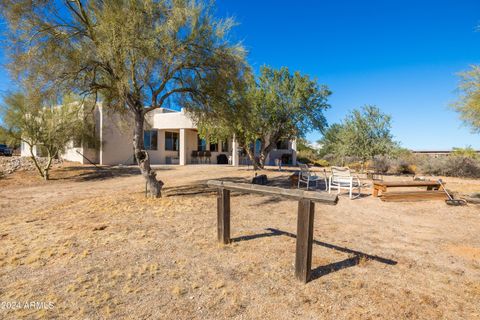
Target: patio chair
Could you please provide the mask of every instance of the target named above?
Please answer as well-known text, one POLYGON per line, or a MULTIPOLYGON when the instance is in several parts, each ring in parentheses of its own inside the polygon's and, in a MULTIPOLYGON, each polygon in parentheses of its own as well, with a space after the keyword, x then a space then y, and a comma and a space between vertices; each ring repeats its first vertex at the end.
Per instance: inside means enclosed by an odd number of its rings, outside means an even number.
POLYGON ((332 173, 329 179, 328 189, 330 194, 332 189, 337 189, 337 193, 340 193, 340 190, 343 189, 349 190, 349 198, 352 199, 360 196, 361 192, 361 183, 359 178, 355 175, 353 175, 348 167, 332 167, 332 173), (358 194, 353 198, 353 188, 358 188, 358 194))
POLYGON ((324 173, 324 177, 320 177, 311 171, 310 170, 306 164, 299 163, 300 171, 298 179, 298 189, 302 183, 307 185, 306 186, 308 191, 310 184, 310 182, 315 182, 315 190, 318 186, 318 181, 324 180, 325 186, 325 192, 327 189, 327 179, 325 171, 324 173))
POLYGON ((198 155, 199 161, 200 163, 204 163, 205 153, 205 151, 198 151, 198 155))
POLYGON ((192 163, 198 164, 198 151, 194 151, 196 150, 192 151, 191 155, 192 159, 192 163))
POLYGON ((207 150, 206 150, 204 154, 205 158, 205 164, 208 161, 209 164, 211 164, 211 151, 207 150))

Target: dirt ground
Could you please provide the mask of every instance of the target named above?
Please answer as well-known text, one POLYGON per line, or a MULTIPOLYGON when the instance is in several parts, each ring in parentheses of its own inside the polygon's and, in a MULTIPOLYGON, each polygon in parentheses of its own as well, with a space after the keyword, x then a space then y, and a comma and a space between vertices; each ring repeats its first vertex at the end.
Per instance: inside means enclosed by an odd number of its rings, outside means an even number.
MULTIPOLYGON (((293 273, 297 202, 268 196, 232 194, 232 245, 218 246, 216 239, 216 195, 203 184, 209 179, 218 178, 240 181, 252 178, 252 170, 222 166, 164 166, 158 168, 158 174, 165 182, 165 196, 160 199, 146 199, 144 195, 145 184, 135 168, 98 169, 67 164, 51 173, 54 180, 45 182, 36 177, 34 172, 18 172, 0 179, 0 319, 289 319, 480 319, 480 206, 449 207, 442 201, 406 203, 386 203, 370 196, 370 188, 365 189, 363 197, 352 201, 342 194, 337 206, 316 205, 312 272, 312 280, 305 285, 295 280, 293 273)), ((480 192, 480 180, 445 178, 448 188, 458 192, 480 192)), ((285 183, 290 172, 265 171, 273 183, 285 183)), ((412 179, 405 177, 387 177, 384 179, 412 179)))

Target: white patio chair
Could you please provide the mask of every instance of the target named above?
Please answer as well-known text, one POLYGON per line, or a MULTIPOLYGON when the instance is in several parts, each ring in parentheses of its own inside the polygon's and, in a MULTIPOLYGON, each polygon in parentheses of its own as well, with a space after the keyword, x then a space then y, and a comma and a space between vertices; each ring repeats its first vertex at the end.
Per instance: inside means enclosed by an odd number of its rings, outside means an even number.
POLYGON ((300 171, 298 181, 298 188, 300 188, 300 184, 302 183, 306 184, 307 190, 309 189, 310 182, 315 182, 315 189, 318 187, 317 182, 323 179, 325 184, 325 192, 327 189, 327 177, 325 171, 324 172, 324 176, 323 178, 318 176, 314 173, 310 171, 310 170, 306 164, 299 163, 300 171))
POLYGON ((353 175, 348 167, 332 167, 332 173, 329 178, 328 189, 330 194, 332 189, 337 189, 337 194, 339 194, 341 189, 349 190, 349 198, 352 199, 360 196, 361 192, 361 182, 357 175, 353 175), (358 194, 353 198, 353 189, 358 187, 358 194))

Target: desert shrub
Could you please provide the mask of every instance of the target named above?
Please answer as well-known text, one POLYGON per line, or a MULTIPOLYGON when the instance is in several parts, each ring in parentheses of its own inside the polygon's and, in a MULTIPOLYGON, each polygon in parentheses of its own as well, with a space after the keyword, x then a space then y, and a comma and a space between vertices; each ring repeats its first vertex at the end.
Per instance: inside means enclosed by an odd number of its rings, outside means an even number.
POLYGON ((303 163, 309 164, 310 163, 314 163, 314 161, 318 159, 318 155, 316 153, 313 149, 308 149, 304 148, 304 149, 298 151, 297 156, 297 160, 303 163))
POLYGON ((304 164, 308 164, 312 163, 312 160, 308 158, 302 157, 298 157, 297 155, 297 162, 303 163, 304 164))
POLYGON ((386 173, 389 171, 391 163, 391 161, 388 157, 384 156, 375 156, 374 159, 369 167, 373 167, 374 171, 377 172, 382 173, 386 173))
POLYGON ((409 161, 405 159, 394 159, 396 160, 392 160, 392 164, 391 167, 390 172, 397 174, 415 174, 417 171, 417 166, 409 161))
POLYGON ((422 163, 421 168, 422 173, 427 174, 435 175, 452 176, 463 177, 480 178, 480 161, 470 157, 462 156, 450 156, 444 157, 425 159, 422 163))
POLYGON ((313 162, 314 166, 321 167, 328 167, 330 165, 328 161, 324 159, 318 159, 320 160, 316 160, 313 162))
POLYGON ((461 157, 465 157, 469 158, 478 159, 478 155, 475 150, 471 147, 467 147, 463 148, 453 148, 453 150, 451 154, 453 156, 461 157))
POLYGON ((333 154, 327 154, 322 157, 322 159, 323 159, 329 163, 331 165, 337 166, 341 166, 342 164, 342 160, 337 155, 333 154))
POLYGON ((348 167, 353 170, 357 171, 361 171, 362 169, 362 163, 357 161, 358 162, 352 162, 347 164, 347 168, 348 167))

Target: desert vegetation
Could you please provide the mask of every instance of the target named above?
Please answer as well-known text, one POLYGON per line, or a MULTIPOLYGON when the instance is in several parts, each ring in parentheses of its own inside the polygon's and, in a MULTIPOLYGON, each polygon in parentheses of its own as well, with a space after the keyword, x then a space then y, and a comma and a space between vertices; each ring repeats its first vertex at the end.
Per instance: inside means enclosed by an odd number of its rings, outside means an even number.
MULTIPOLYGON (((104 170, 68 163, 51 170, 51 182, 38 179, 34 171, 18 171, 0 180, 0 301, 42 301, 54 303, 52 309, 38 310, 30 309, 0 310, 1 319, 38 318, 105 319, 150 318, 176 319, 183 318, 216 319, 247 318, 278 319, 287 316, 293 318, 376 318, 389 319, 456 318, 473 319, 479 316, 480 278, 480 255, 477 231, 480 227, 479 210, 476 206, 450 208, 442 202, 386 203, 370 197, 351 200, 342 199, 336 207, 316 205, 313 252, 313 279, 305 286, 293 277, 297 203, 280 198, 236 193, 232 193, 232 245, 218 246, 216 239, 216 192, 205 186, 206 178, 248 182, 254 174, 251 169, 220 166, 168 166, 157 168, 170 183, 164 187, 162 199, 145 198, 142 178, 135 167, 104 170)), ((479 179, 448 178, 448 187, 457 194, 479 190, 479 179)), ((290 171, 268 170, 269 179, 278 185, 287 186, 290 171)))

